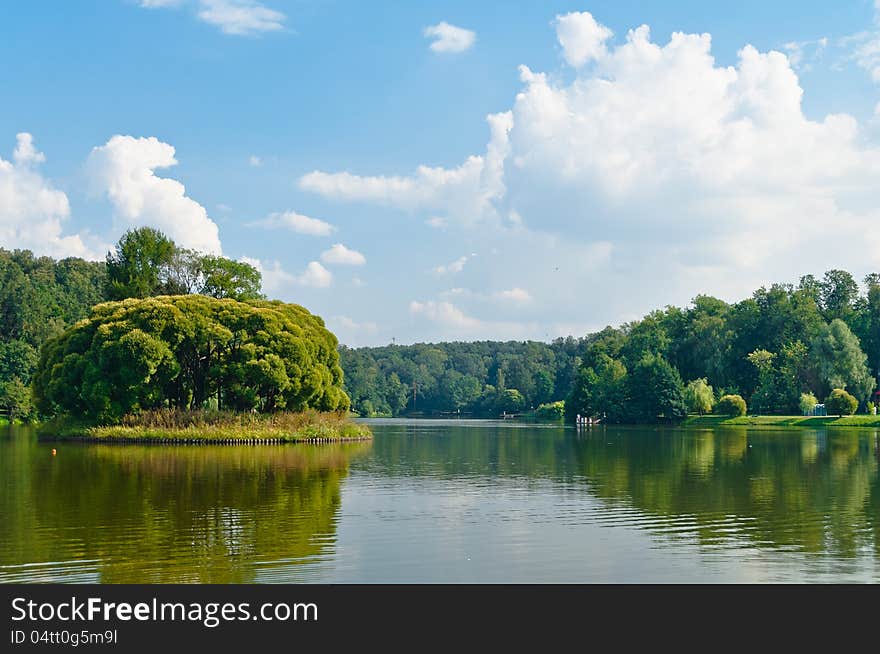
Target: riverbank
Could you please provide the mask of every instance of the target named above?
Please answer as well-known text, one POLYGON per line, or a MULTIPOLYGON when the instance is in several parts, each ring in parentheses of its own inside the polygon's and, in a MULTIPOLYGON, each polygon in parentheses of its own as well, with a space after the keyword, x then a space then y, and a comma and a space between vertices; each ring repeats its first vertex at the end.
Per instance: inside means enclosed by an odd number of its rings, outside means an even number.
POLYGON ((225 444, 302 443, 321 443, 370 440, 373 434, 366 425, 355 423, 343 414, 312 411, 263 414, 225 412, 158 410, 124 417, 120 424, 112 425, 89 424, 68 419, 56 419, 42 425, 37 429, 40 440, 74 440, 95 442, 136 443, 225 444))
POLYGON ((681 424, 688 427, 746 426, 755 427, 804 427, 811 428, 834 427, 880 427, 880 416, 868 415, 857 415, 840 417, 834 416, 776 416, 772 415, 731 417, 727 416, 705 415, 703 416, 690 416, 681 424))

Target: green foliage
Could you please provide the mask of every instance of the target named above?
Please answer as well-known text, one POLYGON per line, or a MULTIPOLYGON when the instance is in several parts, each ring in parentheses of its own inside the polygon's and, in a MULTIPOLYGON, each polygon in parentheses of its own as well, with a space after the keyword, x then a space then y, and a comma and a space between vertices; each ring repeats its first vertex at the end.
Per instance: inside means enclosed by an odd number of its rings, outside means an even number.
POLYGON ((706 377, 701 379, 693 380, 688 383, 684 390, 684 398, 687 408, 690 413, 697 413, 700 415, 711 412, 714 399, 713 389, 708 383, 706 377))
POLYGON ((802 393, 800 396, 799 407, 803 415, 807 415, 812 412, 818 403, 817 399, 813 393, 802 393))
POLYGON ((496 406, 502 413, 513 414, 521 412, 525 407, 525 399, 518 389, 505 389, 500 394, 496 406))
POLYGON ((502 391, 515 388, 524 399, 523 411, 559 399, 566 395, 579 366, 584 340, 568 337, 549 344, 533 342, 462 342, 352 349, 344 346, 340 348, 341 363, 345 372, 345 385, 357 414, 394 416, 413 412, 440 415, 452 413, 496 418, 504 411, 502 391))
POLYGON ((157 229, 145 227, 126 231, 117 244, 114 252, 108 253, 106 260, 107 270, 107 297, 113 300, 119 300, 127 298, 143 298, 176 290, 168 288, 168 271, 175 259, 176 245, 157 229))
POLYGON ((847 389, 860 400, 865 400, 875 387, 875 380, 866 366, 867 358, 861 349, 859 339, 841 319, 834 319, 830 324, 823 327, 812 343, 812 358, 820 381, 825 388, 836 388, 847 389))
POLYGON ((560 421, 564 419, 565 415, 565 401, 555 401, 557 402, 541 404, 536 411, 536 417, 538 420, 550 422, 560 421))
POLYGON ((118 242, 115 251, 107 254, 107 298, 114 300, 151 297, 159 295, 200 294, 218 298, 228 298, 240 300, 260 299, 261 273, 249 263, 231 260, 220 256, 202 254, 188 249, 181 248, 161 232, 152 228, 144 227, 127 231, 118 242))
POLYGON ((683 385, 678 371, 661 356, 648 354, 635 366, 628 376, 627 384, 629 393, 629 404, 626 410, 631 421, 637 423, 678 422, 686 418, 687 412, 683 392, 683 385))
POLYGON ((747 415, 747 406, 745 400, 738 394, 729 394, 721 397, 713 409, 715 414, 736 417, 747 415))
POLYGON ((29 422, 36 417, 35 409, 32 402, 30 388, 26 385, 16 376, 11 379, 6 381, 0 381, 0 408, 4 409, 10 422, 21 421, 29 422))
POLYGON ((844 389, 838 388, 831 391, 825 402, 825 407, 829 415, 836 415, 841 416, 854 414, 859 404, 858 400, 844 389))
POLYGON ((198 265, 203 279, 200 293, 218 298, 230 298, 238 300, 258 299, 263 297, 260 291, 261 287, 261 273, 251 265, 244 262, 236 261, 216 256, 207 255, 200 258, 198 265))
POLYGON ((612 358, 603 352, 595 358, 595 367, 583 367, 575 382, 572 392, 565 403, 566 417, 572 421, 576 415, 591 417, 602 417, 606 422, 619 423, 628 421, 629 388, 627 370, 623 363, 612 358))
POLYGON ((134 411, 167 407, 187 409, 204 407, 212 397, 220 407, 240 411, 256 409, 263 411, 317 409, 327 411, 347 410, 350 402, 342 389, 342 371, 338 364, 337 341, 320 319, 299 306, 277 302, 221 300, 193 294, 104 303, 95 307, 89 317, 45 344, 33 384, 38 407, 45 414, 63 413, 92 420, 112 422, 134 411))

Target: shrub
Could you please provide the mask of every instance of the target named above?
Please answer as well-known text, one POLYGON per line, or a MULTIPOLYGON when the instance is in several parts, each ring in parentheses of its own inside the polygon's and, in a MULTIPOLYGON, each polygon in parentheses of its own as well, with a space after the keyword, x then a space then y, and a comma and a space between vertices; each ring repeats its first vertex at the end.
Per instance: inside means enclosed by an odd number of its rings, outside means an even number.
POLYGON ((721 415, 725 415, 733 417, 745 416, 747 412, 747 406, 745 400, 739 395, 724 395, 719 400, 714 409, 714 412, 721 415))
POLYGON ((811 414, 818 402, 818 401, 814 394, 810 393, 802 393, 800 396, 799 407, 803 415, 811 414))
POLYGON ((854 414, 858 406, 858 400, 853 396, 843 389, 833 389, 825 402, 826 409, 829 414, 841 416, 854 414))
POLYGON ((548 421, 558 421, 564 419, 565 409, 565 405, 564 401, 557 401, 557 402, 542 404, 536 409, 536 416, 539 420, 548 421))

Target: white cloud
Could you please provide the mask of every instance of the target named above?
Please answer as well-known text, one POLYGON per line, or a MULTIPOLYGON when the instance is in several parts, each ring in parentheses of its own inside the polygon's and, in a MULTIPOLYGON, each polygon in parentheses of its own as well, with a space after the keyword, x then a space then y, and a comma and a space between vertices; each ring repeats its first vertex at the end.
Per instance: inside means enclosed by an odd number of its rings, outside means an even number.
POLYGON ((436 266, 433 270, 434 273, 439 275, 454 274, 461 272, 464 268, 465 265, 468 260, 468 256, 465 255, 448 264, 436 266))
POLYGON ((174 7, 180 5, 183 0, 140 0, 139 5, 143 8, 152 9, 159 8, 174 7))
POLYGON ((424 223, 434 228, 440 229, 444 228, 448 226, 448 220, 444 218, 435 216, 427 219, 424 223))
MULTIPOLYGON (((420 220, 439 217, 504 252, 492 265, 481 259, 480 277, 497 288, 506 283, 511 260, 529 277, 529 289, 542 301, 529 306, 553 312, 560 324, 619 322, 668 303, 685 304, 699 292, 715 293, 726 299, 740 299, 759 285, 843 266, 860 275, 880 268, 880 239, 876 184, 880 169, 880 149, 852 116, 840 113, 811 120, 802 111, 803 90, 789 58, 780 51, 761 52, 745 44, 733 65, 717 65, 711 52, 711 35, 675 33, 663 44, 652 41, 648 26, 639 26, 618 45, 607 43, 604 53, 567 82, 521 66, 522 87, 508 112, 491 117, 492 133, 485 155, 473 155, 456 169, 420 166, 412 176, 371 176, 316 171, 300 179, 300 187, 329 198, 388 206, 417 214, 420 220), (836 242, 858 246, 829 248, 831 233, 836 242)), ((459 317, 449 306, 418 304, 415 314, 459 317)))
POLYGON ((253 167, 261 167, 263 163, 261 158, 255 155, 251 155, 248 160, 249 165, 253 167))
POLYGON ((812 40, 789 42, 783 45, 783 49, 787 52, 788 59, 793 69, 806 72, 812 69, 812 62, 820 58, 827 47, 829 42, 827 36, 816 40, 812 40))
POLYGON ((410 312, 415 315, 421 315, 431 321, 446 326, 457 328, 476 328, 480 326, 480 321, 464 314, 461 310, 451 303, 446 301, 430 301, 424 302, 412 301, 410 304, 410 312))
POLYGON ((593 60, 599 59, 605 56, 606 52, 605 42, 613 36, 612 30, 597 22, 589 12, 572 12, 564 15, 557 15, 554 23, 558 41, 562 47, 565 60, 571 66, 578 68, 593 60))
POLYGON ((338 324, 343 329, 353 331, 362 331, 375 332, 377 329, 377 324, 374 322, 365 322, 359 323, 352 319, 346 316, 334 316, 330 318, 331 324, 338 324))
POLYGON ((38 170, 38 165, 45 160, 45 156, 35 148, 32 136, 28 133, 19 133, 11 162, 0 157, 0 246, 12 249, 29 249, 38 254, 58 257, 77 256, 89 259, 100 259, 105 251, 97 242, 94 248, 87 245, 88 235, 63 235, 63 226, 70 216, 70 205, 66 194, 52 185, 38 170))
POLYGON ((304 286, 319 288, 331 286, 333 278, 332 274, 317 261, 312 261, 307 264, 305 271, 297 278, 297 283, 304 286))
POLYGON ((257 221, 251 224, 262 226, 271 229, 285 228, 297 233, 316 236, 326 236, 331 234, 336 228, 332 225, 322 220, 299 214, 294 211, 287 211, 280 213, 273 213, 263 220, 257 221))
POLYGON ((490 127, 490 140, 484 155, 468 157, 461 166, 451 169, 440 167, 419 166, 414 175, 408 177, 392 176, 358 176, 348 172, 332 173, 314 171, 299 178, 299 188, 332 199, 367 202, 392 207, 411 212, 430 211, 435 227, 443 219, 453 219, 463 224, 498 219, 493 203, 504 195, 504 165, 509 149, 508 134, 513 125, 511 112, 489 115, 487 119, 490 127), (437 211, 444 212, 446 216, 436 216, 437 211))
POLYGON ((28 133, 20 133, 16 135, 17 143, 16 147, 13 153, 13 160, 19 165, 24 166, 28 166, 45 162, 45 155, 41 152, 37 151, 34 145, 32 135, 28 133))
POLYGON ((511 301, 517 303, 525 303, 531 301, 532 297, 527 291, 519 287, 515 287, 511 289, 502 291, 495 294, 496 297, 502 300, 511 301))
POLYGON ((439 53, 458 53, 466 51, 472 47, 476 39, 476 35, 473 31, 452 25, 444 21, 432 26, 426 27, 423 32, 425 37, 434 39, 429 47, 433 51, 439 53))
POLYGON ((177 165, 174 147, 153 137, 143 138, 115 135, 105 145, 93 148, 87 166, 93 187, 99 193, 106 194, 113 206, 117 228, 149 226, 159 229, 172 238, 178 245, 209 253, 221 253, 218 227, 209 217, 204 207, 186 195, 184 185, 177 180, 156 176, 155 170, 177 165))
POLYGON ((292 274, 284 270, 282 264, 278 261, 265 261, 255 258, 245 256, 241 257, 241 261, 250 264, 262 274, 262 288, 264 293, 271 298, 283 298, 290 295, 294 287, 326 288, 332 284, 333 278, 332 274, 316 261, 309 262, 303 272, 298 275, 292 274))
POLYGON ((217 27, 225 34, 245 36, 254 36, 263 33, 283 30, 286 17, 283 13, 269 8, 257 2, 250 0, 200 0, 200 8, 197 14, 198 18, 217 27))
POLYGON ((362 253, 349 249, 341 243, 336 243, 328 250, 324 251, 321 255, 321 260, 325 263, 339 265, 362 265, 366 263, 366 259, 362 253))

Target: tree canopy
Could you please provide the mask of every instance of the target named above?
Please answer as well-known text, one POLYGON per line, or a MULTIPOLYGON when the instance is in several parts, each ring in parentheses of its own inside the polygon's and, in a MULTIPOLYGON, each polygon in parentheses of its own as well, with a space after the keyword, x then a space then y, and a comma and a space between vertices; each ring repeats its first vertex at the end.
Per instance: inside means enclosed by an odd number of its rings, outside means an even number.
POLYGON ((113 421, 134 410, 162 407, 195 408, 214 401, 219 408, 268 411, 283 409, 347 410, 350 402, 343 390, 336 337, 324 327, 323 320, 297 305, 255 300, 246 302, 192 295, 123 300, 98 304, 87 318, 45 343, 33 383, 38 408, 45 414, 63 413, 95 420, 113 421))
POLYGON ((180 248, 160 231, 149 227, 143 227, 126 231, 106 260, 107 274, 106 298, 112 300, 119 300, 127 298, 142 298, 167 294, 200 294, 218 298, 231 298, 241 300, 261 298, 261 273, 248 263, 228 259, 220 256, 201 254, 192 250, 180 248))

